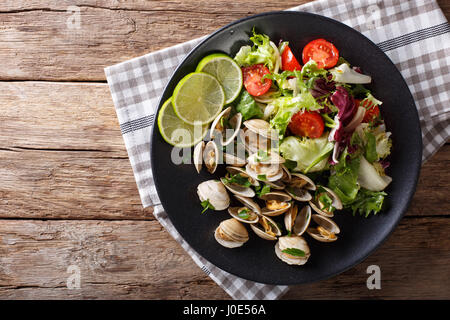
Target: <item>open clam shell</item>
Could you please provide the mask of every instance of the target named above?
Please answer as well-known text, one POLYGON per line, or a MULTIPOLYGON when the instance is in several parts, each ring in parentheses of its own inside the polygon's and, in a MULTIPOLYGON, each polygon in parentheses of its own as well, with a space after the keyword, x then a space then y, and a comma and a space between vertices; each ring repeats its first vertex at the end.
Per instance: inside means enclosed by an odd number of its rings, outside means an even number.
POLYGON ((231 107, 228 107, 219 114, 213 122, 211 126, 210 135, 211 139, 215 139, 216 135, 219 134, 221 135, 221 143, 223 147, 229 144, 234 141, 239 132, 242 122, 242 114, 240 113, 235 114, 232 118, 229 118, 231 111, 231 107), (227 123, 232 128, 227 128, 227 125, 224 124, 227 123))
POLYGON ((265 165, 278 164, 281 168, 281 164, 285 163, 286 160, 277 153, 272 151, 258 151, 258 152, 251 154, 247 159, 248 163, 255 165, 261 164, 265 165))
POLYGON ((212 174, 216 171, 218 165, 219 157, 219 152, 216 143, 213 141, 209 141, 206 145, 204 149, 203 156, 204 164, 209 172, 212 174))
MULTIPOLYGON (((325 210, 323 205, 322 205, 318 199, 318 197, 316 197, 309 201, 309 205, 310 204, 312 209, 319 214, 328 217, 333 217, 335 213, 325 210)), ((339 197, 330 189, 326 187, 322 186, 318 186, 318 188, 322 188, 332 199, 332 205, 335 209, 339 210, 343 209, 343 206, 341 201, 339 197)))
POLYGON ((301 188, 312 191, 316 190, 316 186, 314 182, 307 176, 299 173, 293 173, 291 174, 291 178, 288 184, 292 187, 301 188))
POLYGON ((281 236, 281 231, 277 224, 271 219, 269 217, 265 216, 260 216, 260 218, 257 224, 250 224, 250 226, 255 233, 257 235, 262 238, 266 240, 275 240, 278 238, 277 237, 281 236))
POLYGON ((243 159, 228 153, 223 153, 223 159, 225 163, 226 164, 232 166, 238 167, 242 167, 246 165, 247 163, 246 159, 243 159))
POLYGON ((287 193, 294 199, 301 202, 306 202, 312 200, 312 196, 307 190, 302 188, 294 187, 287 186, 285 190, 286 192, 287 193))
POLYGON ((286 186, 281 180, 278 180, 273 182, 267 181, 265 181, 265 184, 270 186, 271 189, 278 190, 283 190, 287 187, 286 186))
POLYGON ((290 210, 286 212, 284 219, 286 229, 295 235, 300 236, 305 232, 309 225, 311 220, 311 209, 309 205, 305 206, 298 212, 298 208, 295 204, 290 210))
POLYGON ((285 183, 289 183, 290 182, 292 177, 291 173, 287 167, 283 164, 281 165, 283 170, 283 175, 281 179, 281 181, 285 183))
POLYGON ((249 130, 255 133, 269 139, 276 139, 278 136, 277 132, 273 129, 270 126, 269 122, 266 121, 261 119, 253 119, 249 120, 243 122, 244 126, 249 130))
POLYGON ((201 202, 208 200, 210 204, 214 207, 215 210, 224 210, 228 208, 230 204, 230 199, 227 192, 225 187, 220 181, 216 180, 208 180, 199 184, 197 188, 197 193, 201 202))
POLYGON ((304 265, 310 257, 310 250, 308 245, 306 241, 302 237, 298 236, 284 236, 279 238, 275 246, 275 252, 278 258, 284 262, 291 265, 304 265), (293 249, 303 253, 302 255, 284 252, 282 251, 288 251, 289 249, 291 250, 293 249))
POLYGON ((306 232, 312 237, 317 240, 321 242, 332 242, 338 240, 337 234, 339 234, 340 230, 336 223, 332 220, 322 215, 318 214, 313 214, 312 218, 316 223, 318 227, 309 227, 306 232))
POLYGON ((226 169, 229 174, 234 175, 239 174, 244 177, 247 177, 250 183, 254 186, 258 186, 260 185, 258 181, 250 176, 246 171, 246 170, 240 167, 227 166, 226 169))
POLYGON ((255 196, 255 192, 252 188, 243 186, 235 183, 229 183, 226 178, 220 178, 221 181, 228 190, 234 194, 239 196, 251 198, 255 196))
POLYGON ((271 140, 256 133, 246 128, 245 128, 241 130, 240 129, 239 137, 240 135, 240 139, 244 145, 245 148, 250 154, 255 153, 259 150, 270 150, 272 142, 271 140))
POLYGON ((265 182, 266 181, 272 182, 280 180, 283 175, 283 171, 282 167, 278 164, 272 164, 268 165, 262 164, 252 164, 248 163, 245 168, 248 175, 252 177, 253 179, 265 182))
POLYGON ((243 197, 238 195, 235 195, 235 198, 245 206, 249 208, 253 211, 259 215, 261 214, 261 209, 259 205, 253 200, 250 198, 243 197))
POLYGON ((292 205, 292 198, 287 194, 283 192, 279 191, 272 191, 274 192, 269 192, 259 197, 266 202, 266 207, 262 208, 261 213, 266 216, 276 216, 280 215, 284 213, 290 209, 292 205))
POLYGON ((196 169, 199 174, 200 172, 202 167, 203 161, 203 152, 205 147, 205 143, 204 141, 200 141, 195 147, 193 153, 193 161, 195 168, 196 169))
POLYGON ((237 220, 243 223, 251 224, 253 223, 257 223, 259 219, 259 215, 254 211, 250 208, 246 206, 242 207, 232 207, 228 208, 228 211, 231 216, 237 220))
POLYGON ((236 219, 233 218, 222 221, 215 231, 215 238, 218 243, 225 247, 230 248, 236 248, 241 246, 248 241, 249 237, 248 232, 244 225, 236 219))

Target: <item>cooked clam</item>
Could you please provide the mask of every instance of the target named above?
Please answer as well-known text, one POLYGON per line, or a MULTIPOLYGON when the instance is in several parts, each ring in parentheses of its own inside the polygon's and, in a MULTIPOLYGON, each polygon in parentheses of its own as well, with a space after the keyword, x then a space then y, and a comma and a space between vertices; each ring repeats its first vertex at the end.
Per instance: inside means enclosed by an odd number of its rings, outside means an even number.
POLYGON ((193 153, 193 161, 195 168, 199 174, 202 167, 203 161, 203 153, 205 146, 205 145, 204 141, 200 141, 195 147, 193 153))
POLYGON ((299 212, 297 205, 293 205, 290 210, 286 212, 284 219, 286 230, 290 231, 293 235, 301 236, 305 232, 308 227, 310 223, 311 217, 311 210, 310 206, 306 205, 299 212))
POLYGON ((254 153, 258 151, 259 150, 270 150, 272 142, 271 140, 264 137, 246 128, 240 130, 240 134, 239 132, 240 139, 244 145, 245 149, 246 150, 250 153, 254 153))
POLYGON ((341 210, 343 207, 342 203, 338 196, 330 189, 326 187, 322 186, 317 186, 316 194, 312 200, 308 202, 310 203, 312 209, 323 216, 332 217, 334 216, 334 209, 341 210))
POLYGON ((281 181, 285 183, 289 183, 292 177, 292 175, 288 168, 283 164, 281 165, 283 170, 283 175, 281 179, 281 181))
POLYGON ((235 195, 235 198, 245 206, 249 208, 254 212, 259 215, 261 214, 261 209, 259 205, 253 200, 250 198, 244 197, 237 195, 235 195))
POLYGON ((286 186, 281 180, 278 180, 273 182, 267 181, 265 181, 265 184, 269 186, 270 186, 271 189, 279 190, 283 190, 287 187, 286 186))
POLYGON ((257 235, 262 238, 266 240, 276 240, 278 236, 281 236, 281 231, 277 224, 271 219, 269 217, 265 216, 260 216, 260 218, 257 224, 251 224, 250 226, 257 235))
POLYGON ((310 257, 310 251, 309 247, 306 242, 302 237, 298 236, 284 236, 279 238, 275 246, 275 252, 278 258, 284 262, 291 265, 304 265, 310 257))
POLYGON ((266 206, 262 209, 261 213, 266 216, 276 216, 280 215, 284 213, 290 209, 292 205, 291 200, 293 199, 289 195, 283 192, 279 191, 272 191, 274 192, 269 192, 259 197, 265 201, 266 206))
POLYGON ((312 197, 308 190, 315 190, 316 186, 312 180, 306 176, 298 173, 292 173, 291 178, 286 188, 286 192, 296 200, 304 202, 309 201, 313 198, 312 197))
POLYGON ((220 181, 216 180, 208 180, 199 184, 197 188, 197 193, 199 197, 200 201, 208 201, 213 206, 215 210, 224 210, 229 207, 230 203, 230 199, 226 190, 224 186, 220 181))
POLYGON ((235 139, 239 132, 242 122, 242 114, 240 113, 235 114, 234 116, 230 118, 232 108, 228 107, 219 114, 213 122, 211 126, 210 135, 211 139, 215 139, 216 135, 220 133, 221 139, 221 143, 223 147, 231 143, 235 139))
POLYGON ((269 122, 266 121, 261 119, 253 119, 249 120, 243 122, 244 126, 249 130, 255 133, 268 139, 276 139, 278 136, 277 132, 273 129, 270 126, 269 122))
POLYGON ((291 187, 301 188, 312 191, 316 190, 316 186, 312 180, 307 176, 299 173, 292 173, 291 175, 291 179, 289 183, 291 187))
POLYGON ((207 169, 211 174, 214 173, 217 167, 219 158, 219 152, 216 143, 213 141, 209 141, 206 145, 203 153, 204 163, 207 169))
POLYGON ((312 215, 312 219, 316 222, 317 226, 315 227, 309 227, 306 232, 312 237, 317 240, 323 242, 329 242, 336 241, 338 237, 337 236, 340 232, 340 230, 336 223, 330 219, 322 215, 318 214, 312 215))
POLYGON ((246 165, 247 163, 246 159, 243 159, 241 158, 228 153, 223 153, 223 159, 225 164, 232 166, 238 167, 242 167, 246 165))
POLYGON ((284 171, 281 164, 285 161, 282 157, 277 154, 273 152, 268 152, 260 150, 258 152, 253 154, 248 157, 248 163, 245 168, 248 175, 257 180, 261 181, 265 181, 274 182, 279 180, 283 177, 284 171))
POLYGON ((233 218, 222 221, 215 231, 215 238, 218 243, 225 247, 230 248, 234 248, 242 246, 246 242, 248 241, 249 237, 247 230, 243 224, 237 220, 233 218))
MULTIPOLYGON (((255 196, 255 193, 253 189, 240 183, 241 182, 240 180, 236 180, 235 177, 230 177, 229 173, 225 178, 221 178, 220 180, 229 191, 236 195, 241 195, 239 196, 251 198, 255 196)), ((248 181, 246 178, 243 179, 248 181)))
POLYGON ((228 211, 231 216, 237 220, 242 222, 245 223, 257 223, 259 219, 259 217, 257 213, 250 208, 245 206, 243 207, 232 207, 228 208, 228 211))
POLYGON ((258 186, 260 185, 258 181, 250 176, 246 171, 246 170, 240 167, 229 166, 225 168, 230 175, 236 175, 238 174, 243 177, 247 178, 250 183, 254 186, 258 186))

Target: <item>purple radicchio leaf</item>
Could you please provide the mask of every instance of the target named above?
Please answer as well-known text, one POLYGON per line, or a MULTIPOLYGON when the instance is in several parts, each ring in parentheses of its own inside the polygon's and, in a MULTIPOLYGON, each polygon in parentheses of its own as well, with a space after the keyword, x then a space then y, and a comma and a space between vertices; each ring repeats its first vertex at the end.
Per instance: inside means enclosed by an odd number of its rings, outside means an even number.
POLYGON ((360 67, 354 66, 352 69, 357 72, 363 74, 362 69, 360 67))
POLYGON ((389 167, 390 166, 390 162, 386 160, 380 160, 379 162, 383 169, 385 169, 389 167))
POLYGON ((340 121, 342 122, 344 127, 350 122, 352 118, 356 108, 356 104, 352 96, 348 93, 346 89, 341 86, 338 86, 333 94, 330 98, 332 102, 338 109, 338 116, 340 121))

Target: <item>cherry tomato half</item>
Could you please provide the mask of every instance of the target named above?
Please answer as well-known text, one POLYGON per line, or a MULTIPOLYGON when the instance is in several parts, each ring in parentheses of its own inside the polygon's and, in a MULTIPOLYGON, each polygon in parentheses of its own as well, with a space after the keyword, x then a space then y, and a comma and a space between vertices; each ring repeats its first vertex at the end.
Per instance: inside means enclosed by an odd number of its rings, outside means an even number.
POLYGON ((243 82, 244 86, 251 96, 258 96, 262 95, 267 92, 270 88, 272 84, 272 80, 266 78, 262 83, 262 77, 267 74, 271 74, 270 73, 269 69, 262 64, 254 65, 242 68, 243 76, 243 82))
POLYGON ((324 128, 324 122, 322 118, 319 113, 315 112, 310 112, 306 111, 304 112, 300 111, 292 116, 291 121, 288 126, 289 130, 294 134, 300 136, 305 136, 311 138, 319 138, 323 134, 324 128))
POLYGON ((337 63, 339 58, 339 52, 333 44, 329 42, 324 39, 317 39, 308 43, 304 48, 302 54, 303 63, 306 64, 310 60, 314 60, 317 64, 319 68, 324 68, 326 69, 334 67, 337 63))
POLYGON ((362 121, 362 122, 367 123, 369 123, 379 116, 380 112, 378 105, 375 105, 375 106, 369 101, 365 101, 364 104, 361 104, 362 101, 360 100, 356 100, 355 98, 355 102, 359 105, 367 109, 366 110, 363 120, 362 121))
POLYGON ((282 60, 282 70, 286 70, 290 71, 301 70, 301 66, 289 47, 290 46, 285 46, 281 56, 282 60))

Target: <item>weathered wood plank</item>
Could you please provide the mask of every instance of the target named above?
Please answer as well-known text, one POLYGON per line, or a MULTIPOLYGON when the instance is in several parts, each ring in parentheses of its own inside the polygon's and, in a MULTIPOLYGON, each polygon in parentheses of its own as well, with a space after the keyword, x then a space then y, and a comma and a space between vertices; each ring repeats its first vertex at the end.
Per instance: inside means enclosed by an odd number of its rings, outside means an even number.
POLYGON ((47 148, 58 149, 106 151, 109 156, 123 157, 127 156, 110 92, 107 84, 32 82, 0 82, 0 148, 10 148, 17 147, 43 149, 47 148))
MULTIPOLYGON (((221 299, 229 297, 203 273, 183 250, 160 226, 156 221, 28 221, 4 220, 0 225, 0 299, 36 298, 45 299, 65 298, 84 299, 144 299, 149 298, 170 299, 221 299), (81 275, 81 288, 69 290, 65 287, 69 275, 67 269, 69 265, 79 266, 81 275)), ((336 277, 322 282, 294 287, 284 298, 299 299, 350 299, 359 298, 450 299, 450 276, 448 266, 450 255, 450 241, 447 236, 450 219, 442 218, 405 218, 387 242, 363 263, 336 277), (373 264, 381 266, 381 290, 368 290, 366 286, 366 267, 373 264)))
POLYGON ((2 182, 0 189, 0 217, 5 218, 88 219, 152 219, 152 208, 143 209, 140 200, 133 174, 128 158, 117 158, 109 157, 105 152, 76 152, 42 151, 25 150, 11 151, 0 150, 0 174, 2 182))
MULTIPOLYGON (((88 219, 146 219, 152 216, 142 211, 136 186, 118 125, 116 116, 107 85, 99 84, 30 82, 0 82, 0 171, 3 182, 0 186, 0 217, 7 218, 88 219)), ((450 179, 449 165, 450 153, 450 146, 445 146, 439 153, 423 167, 418 189, 408 214, 413 215, 448 215, 450 211, 450 204, 447 200, 447 184, 450 179)))
POLYGON ((156 50, 205 35, 239 18, 265 11, 285 9, 305 1, 288 1, 281 3, 266 0, 255 5, 253 1, 247 0, 238 3, 202 1, 138 1, 128 5, 122 2, 100 1, 58 1, 8 2, 1 7, 0 44, 0 59, 4 65, 0 71, 0 80, 21 80, 25 79, 44 80, 105 80, 104 67, 156 50), (71 18, 74 14, 66 11, 68 7, 78 3, 80 12, 79 28, 72 28, 71 18))
MULTIPOLYGON (((46 151, 13 149, 13 151, 0 150, 0 174, 2 181, 0 188, 0 218, 88 219, 152 219, 151 209, 142 210, 135 181, 128 158, 116 158, 108 156, 108 153, 92 151, 83 152, 69 151, 46 151)), ((450 204, 448 200, 448 183, 450 176, 448 169, 450 156, 450 145, 446 145, 436 156, 424 166, 417 190, 407 215, 414 216, 450 215, 450 204)))
MULTIPOLYGON (((267 11, 282 10, 308 2, 307 0, 291 0, 280 2, 267 0, 259 1, 257 6, 252 0, 242 0, 238 2, 223 1, 147 1, 143 0, 128 2, 103 0, 75 1, 16 1, 10 0, 2 3, 0 10, 0 60, 3 66, 0 70, 0 80, 21 80, 25 79, 40 80, 105 80, 103 68, 128 59, 205 35, 239 18, 267 11), (73 15, 67 8, 78 5, 80 12, 79 28, 73 29, 70 20, 73 15)), ((450 12, 448 2, 443 0, 438 1, 448 16, 450 12)))

